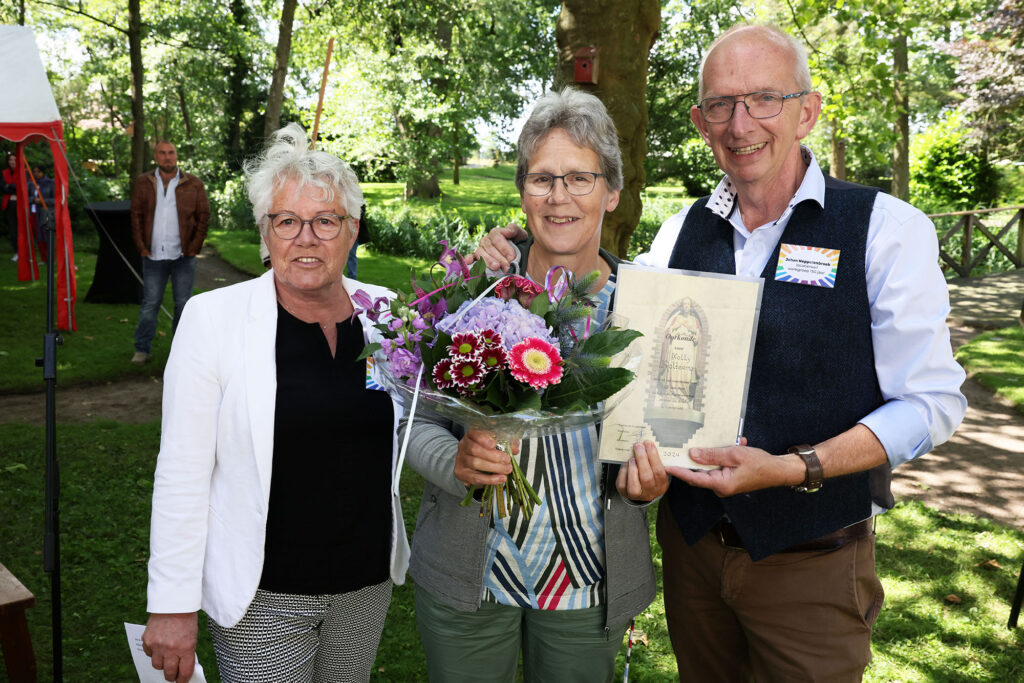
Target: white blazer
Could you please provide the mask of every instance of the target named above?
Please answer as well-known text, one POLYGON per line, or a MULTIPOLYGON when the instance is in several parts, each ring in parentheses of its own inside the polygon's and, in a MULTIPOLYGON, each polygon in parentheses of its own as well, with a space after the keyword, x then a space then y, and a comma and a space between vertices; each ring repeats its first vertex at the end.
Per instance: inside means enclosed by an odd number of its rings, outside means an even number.
MULTIPOLYGON (((271 479, 276 393, 275 355, 277 304, 273 270, 259 278, 192 297, 184 311, 175 335, 164 375, 162 435, 154 482, 147 609, 151 613, 188 613, 202 609, 221 626, 231 627, 241 619, 255 595, 263 569, 265 534, 271 479)), ((393 516, 390 575, 395 584, 403 584, 410 555, 399 497, 392 494, 393 516)), ((392 296, 387 289, 344 278, 344 287, 349 294, 361 288, 373 297, 392 296)), ((366 341, 380 334, 364 316, 360 316, 366 341)), ((397 438, 393 432, 392 473, 397 479, 397 438)), ((393 403, 396 429, 402 406, 393 403)))

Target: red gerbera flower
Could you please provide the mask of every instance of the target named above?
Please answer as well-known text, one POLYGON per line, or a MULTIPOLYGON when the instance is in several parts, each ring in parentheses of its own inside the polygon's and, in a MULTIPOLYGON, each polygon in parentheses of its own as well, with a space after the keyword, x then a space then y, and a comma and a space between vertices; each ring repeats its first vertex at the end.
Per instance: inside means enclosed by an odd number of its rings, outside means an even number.
POLYGON ((468 388, 477 383, 484 377, 485 373, 483 365, 479 359, 475 357, 460 358, 453 361, 450 372, 452 379, 459 388, 468 388))
POLYGON ((434 383, 440 389, 447 389, 456 386, 451 372, 452 361, 449 359, 442 359, 434 367, 432 373, 434 383))
POLYGON ((556 347, 543 340, 532 336, 513 346, 508 352, 508 363, 513 377, 537 389, 541 389, 553 384, 560 382, 562 375, 562 359, 556 347))
POLYGON ((490 347, 502 347, 502 338, 499 332, 492 329, 486 329, 479 333, 479 335, 485 348, 490 347))
POLYGON ((505 365, 507 356, 504 350, 500 347, 484 348, 478 356, 486 372, 491 372, 500 369, 505 365))
POLYGON ((452 339, 452 343, 449 347, 450 354, 456 359, 464 357, 467 358, 475 354, 480 350, 482 343, 479 335, 473 332, 456 333, 452 339))

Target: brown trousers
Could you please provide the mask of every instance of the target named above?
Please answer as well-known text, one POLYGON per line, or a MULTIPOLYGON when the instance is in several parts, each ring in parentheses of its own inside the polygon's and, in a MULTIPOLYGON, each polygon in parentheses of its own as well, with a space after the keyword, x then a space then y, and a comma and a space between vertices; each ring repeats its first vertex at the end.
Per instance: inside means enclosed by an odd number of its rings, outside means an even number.
POLYGON ((662 549, 662 567, 666 618, 681 681, 860 681, 871 658, 870 641, 872 626, 882 606, 884 591, 874 569, 874 534, 829 552, 779 553, 753 563, 745 550, 724 547, 716 533, 710 533, 693 546, 688 546, 672 516, 667 502, 658 506, 657 537, 662 549))

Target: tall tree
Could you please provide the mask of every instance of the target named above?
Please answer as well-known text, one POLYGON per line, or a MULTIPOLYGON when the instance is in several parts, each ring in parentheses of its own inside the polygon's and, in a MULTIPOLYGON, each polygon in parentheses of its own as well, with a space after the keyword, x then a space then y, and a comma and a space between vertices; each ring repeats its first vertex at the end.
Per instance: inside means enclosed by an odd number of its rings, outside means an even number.
POLYGON ((616 125, 622 154, 624 185, 617 208, 605 220, 602 227, 602 245, 611 252, 625 257, 630 237, 638 224, 642 209, 640 194, 645 182, 646 132, 648 119, 646 94, 649 54, 660 24, 660 5, 658 0, 564 0, 556 31, 559 53, 558 84, 573 83, 575 55, 579 48, 595 46, 599 49, 598 84, 580 84, 581 88, 593 91, 605 104, 616 125))
MULTIPOLYGON (((553 0, 454 0, 444 3, 407 3, 396 0, 358 0, 343 8, 328 8, 318 20, 318 31, 339 33, 348 50, 333 73, 324 123, 332 134, 324 144, 367 167, 390 167, 404 183, 410 196, 437 196, 437 173, 471 148, 473 123, 480 121, 495 122, 519 115, 532 87, 550 80, 553 66, 553 0), (362 142, 369 136, 380 143, 373 150, 362 142)), ((309 64, 308 54, 299 57, 309 64)))
POLYGON ((651 51, 647 95, 649 122, 647 134, 648 153, 645 160, 645 168, 649 184, 668 179, 680 180, 691 197, 709 193, 718 181, 720 173, 709 149, 690 120, 689 109, 697 101, 699 68, 706 48, 714 38, 732 24, 750 14, 742 6, 741 0, 705 0, 698 2, 683 0, 668 0, 663 3, 661 28, 651 51))
POLYGON ((271 83, 268 94, 264 128, 264 137, 268 137, 280 127, 280 121, 284 96, 284 86, 290 58, 292 39, 292 32, 297 0, 283 0, 281 15, 279 24, 277 45, 271 83))
MULTIPOLYGON (((888 166, 892 192, 905 197, 909 187, 910 121, 935 121, 953 102, 954 62, 937 48, 940 40, 952 33, 962 31, 967 20, 992 0, 954 0, 938 11, 931 0, 849 0, 839 5, 829 0, 786 0, 764 11, 767 16, 794 31, 808 45, 812 69, 818 77, 817 86, 825 93, 825 130, 832 139, 833 152, 858 156, 853 172, 859 181, 880 184, 880 172, 870 168, 880 162, 888 166), (882 150, 889 150, 887 164, 876 156, 882 150), (883 120, 889 127, 878 126, 883 120)), ((841 167, 850 168, 849 159, 843 156, 841 167)))

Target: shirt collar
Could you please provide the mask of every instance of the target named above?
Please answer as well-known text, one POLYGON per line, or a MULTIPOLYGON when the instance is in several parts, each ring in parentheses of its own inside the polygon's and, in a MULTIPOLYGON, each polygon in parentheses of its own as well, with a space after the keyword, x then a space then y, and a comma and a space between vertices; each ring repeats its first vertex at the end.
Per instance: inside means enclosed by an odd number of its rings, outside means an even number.
MULTIPOLYGON (((824 175, 820 168, 812 151, 805 146, 801 146, 802 157, 808 168, 801 184, 790 203, 791 208, 806 200, 813 200, 823 207, 825 190, 824 175)), ((709 198, 706 208, 727 221, 735 207, 737 192, 730 178, 725 175, 709 198)))

